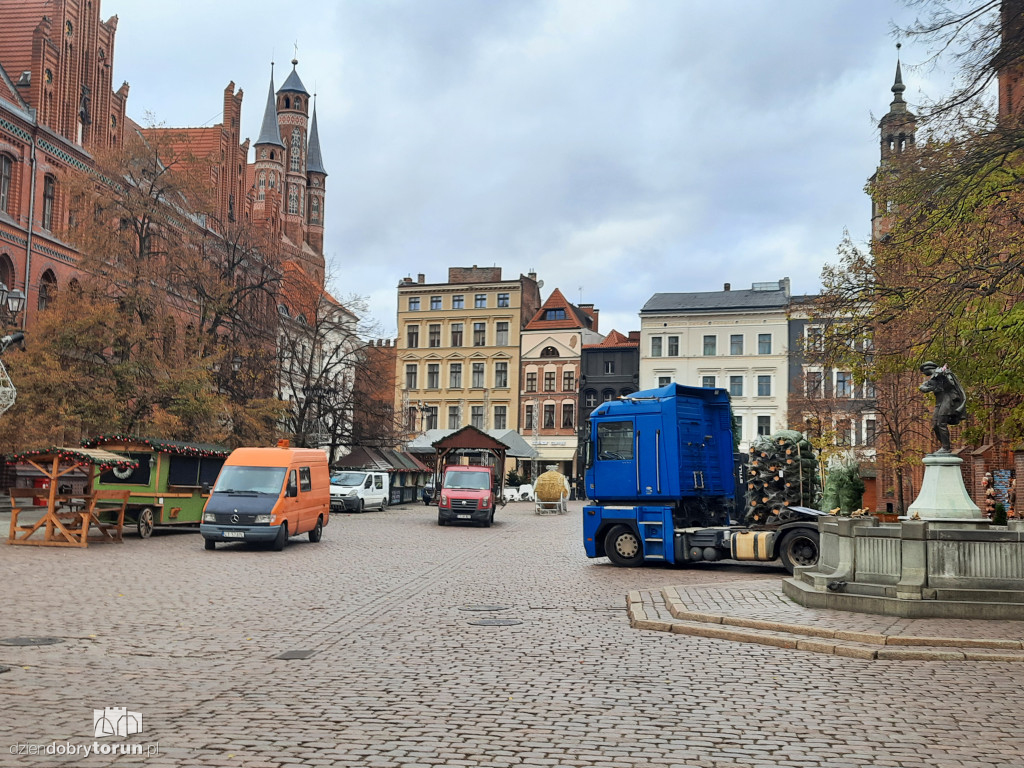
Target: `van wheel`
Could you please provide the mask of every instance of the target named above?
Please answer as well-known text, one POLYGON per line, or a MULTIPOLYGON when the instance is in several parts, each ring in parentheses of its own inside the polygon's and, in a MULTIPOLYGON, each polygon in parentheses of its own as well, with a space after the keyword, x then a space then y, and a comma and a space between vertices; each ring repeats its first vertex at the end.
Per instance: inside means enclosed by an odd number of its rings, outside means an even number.
POLYGON ((492 510, 489 514, 487 519, 482 523, 483 527, 488 528, 492 526, 494 514, 492 510))
POLYGON ((644 562, 642 545, 638 536, 632 529, 624 525, 617 525, 610 529, 605 539, 605 552, 610 561, 617 566, 631 567, 640 565, 644 562))
POLYGON ((359 503, 356 511, 359 513, 363 513, 365 510, 365 503, 363 499, 359 499, 359 503))
POLYGON ((288 525, 286 521, 281 526, 275 539, 272 544, 273 551, 282 551, 284 548, 288 538, 288 525))
POLYGON ((443 526, 447 524, 439 515, 437 522, 439 526, 443 526))
POLYGON ((318 519, 314 528, 308 532, 308 538, 310 542, 315 543, 319 542, 321 540, 323 527, 323 519, 321 515, 318 519))
POLYGON ((386 508, 388 503, 387 498, 383 498, 381 502, 380 511, 385 511, 386 508))
POLYGON ((216 544, 215 540, 209 539, 204 539, 204 546, 206 551, 212 551, 216 549, 216 544))

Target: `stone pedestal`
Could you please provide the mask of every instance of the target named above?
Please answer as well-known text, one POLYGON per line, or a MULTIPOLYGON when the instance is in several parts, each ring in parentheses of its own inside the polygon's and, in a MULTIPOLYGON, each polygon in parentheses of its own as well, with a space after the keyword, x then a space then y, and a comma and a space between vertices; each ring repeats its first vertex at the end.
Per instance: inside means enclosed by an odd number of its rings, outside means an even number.
POLYGON ((965 488, 960 468, 962 464, 961 458, 948 454, 931 454, 924 457, 925 472, 921 490, 918 496, 908 509, 908 517, 912 519, 929 520, 977 520, 984 519, 980 510, 972 501, 965 488))

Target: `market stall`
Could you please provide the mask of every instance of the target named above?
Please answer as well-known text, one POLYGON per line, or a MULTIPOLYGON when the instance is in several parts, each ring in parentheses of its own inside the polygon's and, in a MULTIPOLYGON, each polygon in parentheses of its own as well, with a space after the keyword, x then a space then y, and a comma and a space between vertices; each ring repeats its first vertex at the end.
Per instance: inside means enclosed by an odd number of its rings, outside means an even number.
POLYGON ((90 541, 122 541, 125 508, 130 494, 127 490, 94 489, 93 480, 96 474, 115 468, 123 471, 135 468, 138 462, 105 450, 70 447, 53 447, 21 454, 9 458, 9 463, 27 463, 43 475, 44 483, 38 488, 13 488, 9 490, 12 512, 8 543, 16 545, 72 547, 86 547, 90 541), (88 478, 83 493, 62 492, 62 480, 73 474, 83 474, 88 478), (41 509, 43 515, 31 522, 23 522, 20 518, 26 507, 41 509))

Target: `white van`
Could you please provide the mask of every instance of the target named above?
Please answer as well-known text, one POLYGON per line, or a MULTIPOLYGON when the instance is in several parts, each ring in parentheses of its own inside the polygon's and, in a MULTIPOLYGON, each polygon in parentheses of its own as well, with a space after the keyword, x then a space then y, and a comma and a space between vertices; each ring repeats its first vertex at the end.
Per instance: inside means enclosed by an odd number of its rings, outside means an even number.
POLYGON ((388 503, 389 485, 387 473, 376 471, 349 470, 335 473, 330 478, 331 511, 363 512, 366 508, 385 509, 388 503))

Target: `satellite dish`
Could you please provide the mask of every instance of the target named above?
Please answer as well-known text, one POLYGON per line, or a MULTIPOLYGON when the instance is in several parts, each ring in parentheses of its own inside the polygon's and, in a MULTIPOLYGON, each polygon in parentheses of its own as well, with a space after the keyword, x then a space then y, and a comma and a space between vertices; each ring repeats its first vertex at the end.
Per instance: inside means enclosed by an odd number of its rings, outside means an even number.
POLYGON ((539 280, 537 283, 538 289, 540 289, 544 287, 544 282, 543 280, 539 280))

